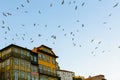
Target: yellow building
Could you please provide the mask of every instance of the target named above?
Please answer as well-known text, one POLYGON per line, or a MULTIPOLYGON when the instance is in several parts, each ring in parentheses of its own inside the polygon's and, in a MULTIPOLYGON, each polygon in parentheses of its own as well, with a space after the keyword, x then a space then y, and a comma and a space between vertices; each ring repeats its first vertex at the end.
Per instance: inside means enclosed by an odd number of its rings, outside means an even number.
POLYGON ((86 79, 82 76, 75 76, 74 75, 73 80, 84 80, 86 79))
POLYGON ((37 54, 28 49, 12 44, 0 50, 0 56, 1 60, 0 65, 0 80, 32 80, 30 79, 34 80, 38 80, 39 79, 38 70, 38 65, 37 61, 38 63, 37 56, 38 58, 37 54))
POLYGON ((104 76, 105 75, 95 75, 97 76, 92 76, 91 78, 91 76, 85 79, 86 80, 106 80, 104 76))
POLYGON ((54 52, 53 53, 52 49, 44 45, 39 46, 41 47, 35 47, 32 51, 36 53, 38 53, 38 62, 39 68, 38 69, 40 74, 39 77, 40 75, 40 80, 58 80, 57 72, 58 66, 57 65, 56 58, 58 58, 58 56, 56 56, 54 52))

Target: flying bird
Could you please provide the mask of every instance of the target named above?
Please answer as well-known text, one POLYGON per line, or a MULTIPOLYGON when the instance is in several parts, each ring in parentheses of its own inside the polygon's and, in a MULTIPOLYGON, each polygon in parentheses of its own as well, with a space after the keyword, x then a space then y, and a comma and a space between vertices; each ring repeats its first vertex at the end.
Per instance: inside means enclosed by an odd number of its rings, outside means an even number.
POLYGON ((9 32, 10 30, 9 26, 8 28, 7 26, 8 30, 9 32))
POLYGON ((41 14, 41 11, 39 9, 38 13, 41 14))
POLYGON ((51 2, 50 7, 52 7, 53 6, 51 2))
POLYGON ((63 0, 61 4, 63 5, 64 4, 64 0, 63 0))
POLYGON ((82 27, 84 27, 84 24, 82 24, 82 27))
POLYGON ((77 6, 75 6, 75 10, 77 10, 77 6))
POLYGON ((6 22, 2 21, 2 25, 3 24, 6 22))
POLYGON ((22 5, 21 3, 21 7, 24 7, 23 3, 22 5))
POLYGON ((3 16, 7 17, 7 16, 3 11, 3 16))
POLYGON ((28 4, 30 2, 31 1, 27 0, 26 0, 28 4))
POLYGON ((7 15, 13 15, 11 13, 7 12, 7 15))
POLYGON ((113 8, 117 7, 119 3, 117 2, 113 7, 113 8))
POLYGON ((81 6, 84 6, 85 4, 85 2, 83 2, 81 6))

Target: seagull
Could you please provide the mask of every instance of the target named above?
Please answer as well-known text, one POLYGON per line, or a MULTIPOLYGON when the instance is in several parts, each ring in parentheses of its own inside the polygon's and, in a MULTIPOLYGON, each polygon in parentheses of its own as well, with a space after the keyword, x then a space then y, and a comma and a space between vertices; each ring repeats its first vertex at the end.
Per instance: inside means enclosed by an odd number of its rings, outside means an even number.
POLYGON ((23 3, 22 5, 21 3, 21 7, 24 7, 23 3))
POLYGON ((5 28, 5 26, 1 26, 1 28, 5 28))
POLYGON ((3 11, 3 16, 7 17, 7 16, 3 11))
POLYGON ((31 1, 27 0, 27 4, 28 3, 31 1))
POLYGON ((98 44, 101 44, 101 41, 99 41, 98 44))
POLYGON ((63 5, 64 4, 64 0, 63 0, 61 4, 63 5))
POLYGON ((19 8, 20 7, 15 8, 18 10, 19 8))
POLYGON ((84 27, 84 24, 82 24, 82 27, 84 27))
POLYGON ((113 8, 117 7, 119 3, 117 2, 113 7, 113 8))
POLYGON ((41 37, 41 34, 38 34, 38 37, 41 37))
POLYGON ((6 22, 2 21, 2 25, 3 24, 6 22))
POLYGON ((51 2, 50 7, 52 7, 53 6, 51 2))
POLYGON ((9 31, 11 30, 9 29, 11 28, 7 27, 9 31))
POLYGON ((77 6, 75 6, 75 10, 77 10, 77 6))
POLYGON ((84 6, 85 2, 84 3, 83 1, 82 6, 84 6))
POLYGON ((7 15, 12 15, 12 14, 7 12, 7 15))
POLYGON ((39 9, 38 13, 41 14, 41 11, 39 9))

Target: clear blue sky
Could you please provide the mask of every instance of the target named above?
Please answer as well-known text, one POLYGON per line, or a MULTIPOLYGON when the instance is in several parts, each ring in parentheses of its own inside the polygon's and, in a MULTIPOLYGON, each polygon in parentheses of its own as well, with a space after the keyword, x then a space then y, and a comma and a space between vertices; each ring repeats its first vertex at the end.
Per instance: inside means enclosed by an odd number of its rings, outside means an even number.
POLYGON ((76 73, 76 75, 79 75, 87 77, 90 75, 92 76, 102 74, 109 80, 120 80, 120 47, 119 49, 120 43, 120 35, 119 37, 120 31, 120 6, 119 4, 120 0, 68 0, 64 0, 64 4, 63 5, 61 4, 63 0, 29 0, 29 3, 27 3, 27 0, 1 0, 0 3, 0 49, 1 49, 10 44, 14 44, 31 49, 34 47, 37 47, 42 44, 52 48, 53 50, 59 57, 57 60, 58 61, 61 68, 62 69, 64 69, 72 71, 76 73))

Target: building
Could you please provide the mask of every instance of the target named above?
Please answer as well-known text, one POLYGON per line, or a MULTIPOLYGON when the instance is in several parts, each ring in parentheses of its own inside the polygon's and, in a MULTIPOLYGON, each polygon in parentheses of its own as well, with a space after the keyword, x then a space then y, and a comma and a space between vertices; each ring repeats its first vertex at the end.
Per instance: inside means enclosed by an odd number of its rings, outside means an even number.
POLYGON ((105 75, 98 75, 91 77, 91 76, 85 79, 86 80, 106 80, 104 76, 105 75))
POLYGON ((57 80, 60 78, 57 76, 58 62, 57 64, 56 59, 58 56, 55 55, 51 48, 48 47, 44 45, 42 45, 39 47, 35 48, 32 50, 27 49, 13 44, 10 45, 0 50, 0 80, 57 80))
POLYGON ((31 63, 30 54, 32 53, 31 50, 29 50, 25 48, 15 45, 12 44, 6 47, 1 50, 0 51, 0 56, 1 60, 0 67, 0 78, 1 78, 0 80, 30 80, 31 78, 31 63))
POLYGON ((38 67, 39 65, 38 69, 40 74, 39 77, 40 75, 40 80, 58 80, 59 78, 57 74, 58 65, 56 61, 56 58, 58 58, 58 56, 56 56, 54 52, 53 53, 52 49, 44 45, 42 45, 38 47, 35 47, 32 51, 38 54, 38 67))
POLYGON ((75 73, 71 71, 63 70, 58 70, 57 73, 60 78, 60 80, 73 80, 73 78, 75 75, 75 73))
POLYGON ((73 80, 84 80, 86 79, 82 76, 75 76, 74 75, 73 80))

